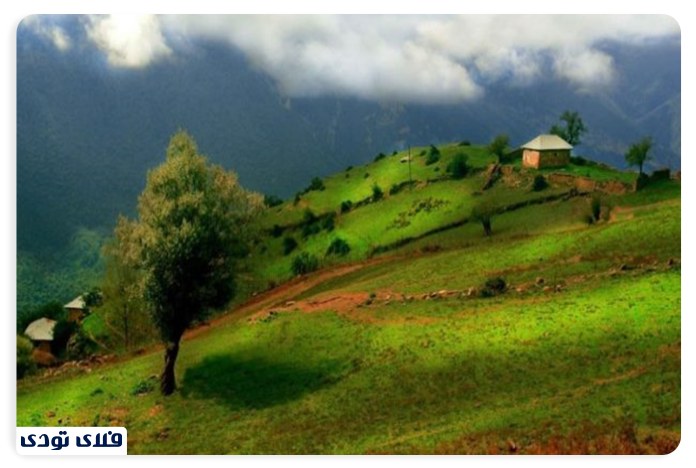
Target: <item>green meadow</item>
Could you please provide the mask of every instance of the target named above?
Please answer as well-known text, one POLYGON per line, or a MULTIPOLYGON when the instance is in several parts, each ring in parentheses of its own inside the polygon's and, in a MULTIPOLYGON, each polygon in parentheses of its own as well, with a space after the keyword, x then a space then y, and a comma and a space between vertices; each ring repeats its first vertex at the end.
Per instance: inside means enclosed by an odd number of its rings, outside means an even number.
MULTIPOLYGON (((230 309, 185 336, 177 364, 179 390, 169 398, 158 394, 156 377, 162 366, 162 349, 157 345, 108 363, 51 376, 32 376, 18 382, 17 425, 115 425, 127 427, 129 454, 396 453, 443 454, 534 453, 670 453, 679 444, 681 429, 681 267, 680 183, 661 180, 636 193, 601 195, 601 219, 588 223, 593 195, 571 193, 569 187, 551 186, 537 192, 530 188, 536 172, 515 166, 487 190, 482 190, 492 158, 482 146, 440 146, 440 161, 426 166, 427 148, 412 148, 411 185, 390 194, 390 188, 409 180, 407 150, 323 179, 324 187, 268 209, 261 223, 264 230, 245 265, 241 295, 230 309), (483 199, 502 209, 492 217, 493 236, 486 237, 470 210, 483 199), (333 226, 304 236, 302 224, 307 208, 318 216, 336 213, 333 226), (297 278, 289 266, 299 252, 313 253, 319 260, 319 270, 297 278), (457 181, 447 177, 447 164, 460 152, 467 154, 471 172, 457 181), (384 197, 341 212, 341 202, 369 200, 375 183, 383 189, 384 197), (345 256, 327 255, 326 250, 334 238, 344 238, 351 249, 345 256), (505 289, 489 296, 482 293, 491 278, 504 279, 505 289), (299 246, 287 255, 283 253, 283 238, 291 235, 299 246)), ((571 165, 563 171, 600 180, 632 181, 635 175, 605 168, 571 165)))

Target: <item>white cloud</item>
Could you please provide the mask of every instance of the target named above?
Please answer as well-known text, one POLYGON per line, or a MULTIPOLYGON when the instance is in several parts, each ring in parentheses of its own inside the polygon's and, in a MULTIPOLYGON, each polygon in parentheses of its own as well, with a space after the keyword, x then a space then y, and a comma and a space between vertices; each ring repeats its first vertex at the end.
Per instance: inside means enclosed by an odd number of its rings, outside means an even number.
POLYGON ((253 63, 273 77, 285 93, 291 96, 307 96, 331 93, 352 95, 370 99, 392 99, 415 102, 450 102, 470 99, 480 96, 488 83, 502 79, 518 85, 525 85, 544 75, 552 75, 584 89, 611 84, 616 74, 612 58, 596 47, 606 40, 634 43, 660 37, 679 34, 678 25, 668 16, 552 15, 526 16, 501 15, 497 16, 471 15, 467 16, 169 16, 161 18, 165 31, 173 36, 200 37, 226 42, 244 52, 253 63))
POLYGON ((171 54, 171 50, 162 34, 157 17, 150 15, 135 16, 131 15, 112 15, 108 16, 90 16, 86 24, 86 31, 89 38, 105 53, 110 64, 121 67, 134 68, 144 67, 156 60, 171 54))
POLYGON ((600 47, 607 41, 633 44, 679 34, 679 26, 671 17, 656 15, 519 15, 417 16, 293 15, 271 16, 234 15, 190 15, 186 16, 92 16, 85 22, 87 35, 105 54, 112 65, 123 67, 143 67, 201 39, 218 41, 243 52, 254 65, 272 77, 286 96, 348 95, 367 99, 430 103, 463 101, 480 97, 491 82, 503 80, 510 84, 525 86, 542 77, 563 80, 584 90, 611 85, 617 74, 613 58, 600 47))
POLYGON ((50 19, 52 17, 33 15, 25 18, 22 22, 23 25, 31 29, 36 34, 46 40, 50 41, 55 48, 62 52, 66 51, 71 47, 72 43, 71 39, 61 27, 50 19))

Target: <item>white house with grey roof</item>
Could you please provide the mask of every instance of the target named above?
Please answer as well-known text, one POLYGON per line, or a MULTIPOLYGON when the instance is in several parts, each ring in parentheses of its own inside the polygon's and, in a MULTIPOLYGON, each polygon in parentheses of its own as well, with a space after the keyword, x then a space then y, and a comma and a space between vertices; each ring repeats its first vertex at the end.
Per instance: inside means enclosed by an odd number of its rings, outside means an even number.
POLYGON ((550 134, 542 134, 521 146, 522 152, 522 160, 523 166, 538 169, 544 167, 558 167, 567 165, 570 161, 570 154, 573 147, 559 136, 550 134))

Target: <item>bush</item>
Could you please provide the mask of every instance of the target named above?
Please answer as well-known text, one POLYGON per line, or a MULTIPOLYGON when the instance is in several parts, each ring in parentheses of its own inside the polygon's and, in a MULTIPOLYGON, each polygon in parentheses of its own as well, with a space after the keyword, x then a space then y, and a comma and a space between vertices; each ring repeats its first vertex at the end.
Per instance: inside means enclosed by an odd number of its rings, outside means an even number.
POLYGON ((301 194, 300 193, 296 193, 295 198, 294 196, 293 204, 296 205, 298 204, 301 198, 301 194))
POLYGON ((419 154, 419 156, 425 156, 426 154, 426 150, 422 150, 419 154))
POLYGON ((335 227, 335 222, 336 214, 332 212, 332 213, 327 214, 323 219, 321 223, 321 227, 325 230, 329 232, 333 231, 335 227))
POLYGON ((301 275, 309 273, 318 269, 319 265, 319 261, 317 257, 312 254, 306 252, 302 252, 293 259, 291 267, 292 271, 295 275, 301 275))
POLYGON ((335 238, 331 243, 326 252, 326 256, 331 255, 344 256, 348 254, 351 249, 348 243, 344 239, 340 238, 335 238))
POLYGON ((425 163, 427 165, 431 165, 437 163, 440 159, 440 155, 441 157, 440 151, 433 145, 431 145, 425 163))
POLYGON ((273 238, 277 238, 281 236, 283 234, 284 228, 277 224, 274 224, 274 225, 271 230, 270 233, 273 238))
POLYGON ((471 144, 469 140, 462 140, 459 144, 459 146, 470 146, 471 144))
POLYGON ((384 194, 380 186, 375 183, 372 187, 372 201, 375 202, 380 200, 383 198, 384 194))
POLYGON ((93 354, 97 351, 98 347, 97 343, 92 340, 81 328, 77 328, 76 332, 69 339, 66 347, 68 359, 80 359, 93 354))
POLYGON ((578 166, 584 166, 588 164, 588 162, 585 158, 578 156, 571 156, 570 159, 571 163, 578 166))
POLYGON ((352 201, 348 200, 344 200, 346 201, 341 202, 340 209, 341 213, 345 213, 351 210, 353 205, 352 201))
POLYGON ((153 376, 148 378, 140 381, 133 386, 130 393, 133 396, 150 393, 156 388, 157 378, 153 376))
POLYGON ((537 192, 543 190, 548 187, 548 183, 544 176, 540 174, 539 174, 534 177, 534 178, 532 186, 532 190, 537 192))
POLYGON ((52 352, 55 356, 63 356, 66 350, 68 342, 73 334, 77 331, 77 326, 75 322, 69 322, 64 319, 56 321, 53 332, 53 340, 51 344, 52 352))
POLYGON ((325 190, 325 186, 322 180, 318 177, 314 177, 311 181, 309 186, 305 189, 305 193, 311 191, 321 191, 325 190))
POLYGON ((297 248, 298 244, 296 240, 292 237, 290 236, 286 236, 283 240, 283 253, 286 257, 288 255, 297 248))
POLYGON ((369 172, 366 172, 364 175, 365 180, 367 177, 368 179, 370 175, 369 172))
POLYGON ((270 207, 274 207, 279 205, 283 203, 282 199, 274 195, 264 195, 264 205, 270 208, 270 207))
POLYGON ((36 365, 32 357, 33 345, 29 339, 21 335, 17 335, 16 346, 17 368, 17 377, 18 379, 22 378, 35 370, 36 365))
POLYGON ((461 179, 467 176, 470 169, 468 165, 468 156, 463 153, 459 153, 454 156, 452 160, 447 167, 447 172, 455 179, 461 179))
POLYGON ((385 158, 386 158, 386 156, 385 154, 380 152, 374 159, 374 162, 377 162, 385 158))
POLYGON ((481 287, 480 293, 481 297, 492 297, 504 293, 507 288, 507 285, 504 279, 500 277, 496 277, 487 280, 482 288, 481 287))
POLYGON ((353 166, 351 165, 346 167, 345 172, 348 172, 352 170, 353 168, 353 166))
POLYGON ((394 156, 398 154, 398 151, 394 150, 392 154, 392 156, 394 156))

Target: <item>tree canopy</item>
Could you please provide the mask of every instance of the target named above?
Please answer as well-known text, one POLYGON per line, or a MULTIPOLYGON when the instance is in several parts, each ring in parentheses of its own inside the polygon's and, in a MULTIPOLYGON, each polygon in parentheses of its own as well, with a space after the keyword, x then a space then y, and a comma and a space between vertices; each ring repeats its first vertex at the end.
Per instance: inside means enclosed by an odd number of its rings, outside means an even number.
POLYGON ((495 137, 488 146, 488 151, 494 155, 498 158, 498 162, 502 162, 509 143, 509 137, 505 134, 500 134, 495 137))
POLYGON ((225 306, 235 293, 235 276, 238 259, 246 254, 251 236, 252 220, 263 205, 262 196, 241 188, 235 174, 211 164, 200 154, 192 137, 184 131, 179 131, 171 138, 164 163, 149 172, 146 186, 139 199, 138 218, 132 225, 138 267, 143 275, 143 291, 151 312, 153 321, 167 347, 164 371, 161 378, 161 393, 170 394, 175 389, 174 366, 181 337, 186 329, 196 320, 202 318, 209 310, 225 306))
POLYGON ((652 157, 648 154, 653 145, 651 137, 644 137, 639 141, 631 145, 625 155, 625 159, 628 164, 632 166, 638 166, 639 170, 639 174, 643 174, 643 169, 644 163, 652 157))
POLYGON ((578 112, 566 110, 561 114, 560 119, 563 123, 563 126, 553 125, 550 130, 550 133, 558 136, 562 138, 570 144, 574 146, 581 144, 581 136, 588 131, 583 121, 578 112))

